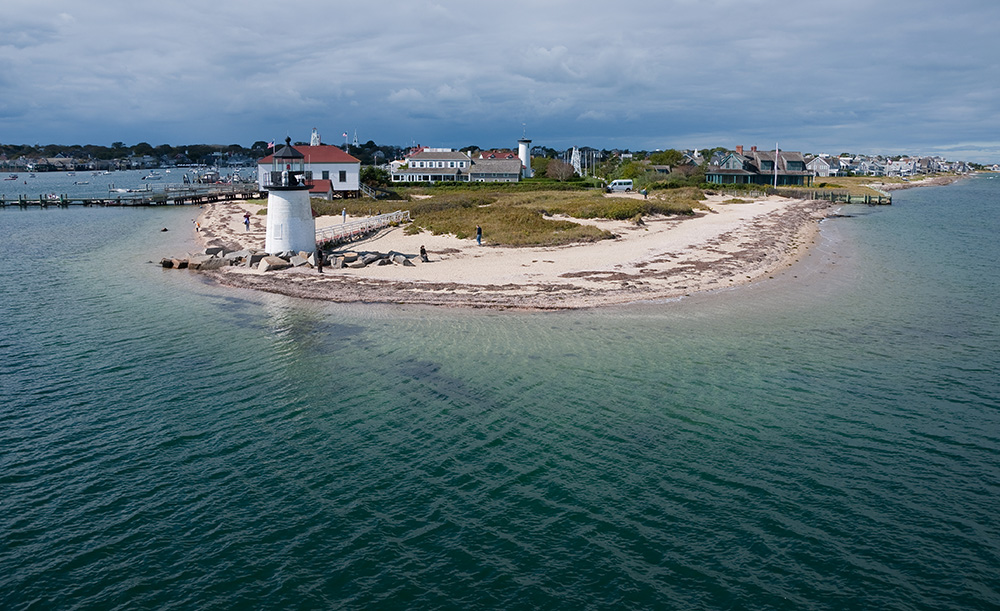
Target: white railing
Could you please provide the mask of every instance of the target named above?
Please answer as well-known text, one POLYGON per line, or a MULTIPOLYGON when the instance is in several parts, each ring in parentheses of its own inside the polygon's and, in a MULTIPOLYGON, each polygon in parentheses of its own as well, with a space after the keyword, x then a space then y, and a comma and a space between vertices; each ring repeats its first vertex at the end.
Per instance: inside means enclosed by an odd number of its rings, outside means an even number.
POLYGON ((396 223, 410 222, 410 214, 408 210, 404 211, 400 210, 363 219, 326 227, 316 230, 316 242, 323 242, 331 240, 336 242, 351 241, 396 223))

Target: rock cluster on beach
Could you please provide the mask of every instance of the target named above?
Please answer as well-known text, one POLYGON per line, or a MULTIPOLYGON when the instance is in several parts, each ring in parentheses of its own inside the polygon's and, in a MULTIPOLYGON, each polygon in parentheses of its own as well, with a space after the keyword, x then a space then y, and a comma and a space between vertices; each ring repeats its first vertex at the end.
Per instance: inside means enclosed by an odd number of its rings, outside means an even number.
POLYGON ((261 273, 299 267, 317 268, 321 266, 328 269, 357 268, 388 265, 414 266, 415 256, 392 251, 386 253, 376 252, 337 252, 331 253, 287 252, 271 254, 255 249, 245 249, 229 252, 218 246, 209 246, 200 253, 190 254, 184 257, 167 257, 162 259, 160 263, 163 268, 209 271, 233 266, 254 269, 261 273), (316 259, 321 256, 322 262, 316 259))

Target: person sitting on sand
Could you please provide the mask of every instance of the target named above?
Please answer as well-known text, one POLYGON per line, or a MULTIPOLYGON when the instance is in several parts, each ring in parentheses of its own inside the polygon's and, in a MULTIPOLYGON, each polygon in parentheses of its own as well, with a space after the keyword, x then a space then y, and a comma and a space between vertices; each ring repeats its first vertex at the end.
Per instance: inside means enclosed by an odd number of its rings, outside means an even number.
POLYGON ((419 251, 420 255, 419 255, 422 262, 429 262, 427 253, 425 248, 422 244, 419 251))

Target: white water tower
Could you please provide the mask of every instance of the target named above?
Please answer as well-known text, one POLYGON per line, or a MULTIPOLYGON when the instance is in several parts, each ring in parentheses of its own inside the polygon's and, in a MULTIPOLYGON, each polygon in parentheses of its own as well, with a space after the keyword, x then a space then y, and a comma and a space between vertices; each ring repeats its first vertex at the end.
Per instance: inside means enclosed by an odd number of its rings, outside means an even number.
POLYGON ((265 250, 269 254, 304 251, 312 253, 316 246, 316 235, 309 194, 310 185, 306 178, 304 163, 304 155, 291 146, 289 136, 284 147, 274 153, 269 184, 265 185, 268 191, 268 197, 265 250))
POLYGON ((531 178, 533 175, 533 171, 531 166, 530 149, 531 140, 523 137, 518 140, 518 156, 523 166, 522 175, 525 178, 531 178))

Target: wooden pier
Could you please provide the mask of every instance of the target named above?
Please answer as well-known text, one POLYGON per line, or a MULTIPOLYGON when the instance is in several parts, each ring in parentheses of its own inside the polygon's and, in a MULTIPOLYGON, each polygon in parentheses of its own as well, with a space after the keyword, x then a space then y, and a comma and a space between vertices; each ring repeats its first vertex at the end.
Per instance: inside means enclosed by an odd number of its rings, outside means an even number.
POLYGON ((47 208, 51 207, 67 208, 71 206, 101 206, 128 207, 174 205, 199 205, 222 201, 256 199, 265 197, 265 193, 260 191, 256 183, 225 185, 187 185, 179 187, 168 187, 162 192, 139 190, 128 192, 109 192, 108 196, 96 197, 79 197, 63 195, 40 195, 34 198, 22 194, 15 199, 10 199, 0 196, 0 207, 16 206, 21 208, 36 207, 47 208))

